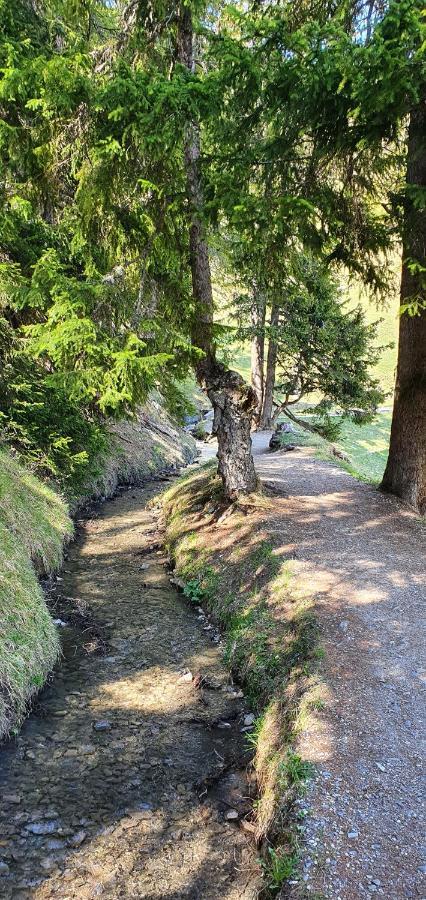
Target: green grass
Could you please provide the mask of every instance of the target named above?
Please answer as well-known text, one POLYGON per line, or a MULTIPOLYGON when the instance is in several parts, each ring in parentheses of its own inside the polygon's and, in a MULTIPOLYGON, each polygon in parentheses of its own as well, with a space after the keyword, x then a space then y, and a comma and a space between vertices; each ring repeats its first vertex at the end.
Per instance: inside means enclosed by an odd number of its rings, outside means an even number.
POLYGON ((176 564, 176 572, 185 584, 184 593, 189 601, 203 604, 223 629, 225 640, 224 659, 237 681, 243 685, 246 699, 257 717, 254 729, 246 738, 253 750, 259 797, 255 805, 256 837, 265 849, 262 862, 266 898, 276 896, 284 882, 294 873, 298 859, 298 838, 294 816, 295 800, 312 772, 312 768, 293 751, 292 744, 303 723, 319 701, 317 629, 310 600, 300 596, 294 574, 294 560, 281 556, 276 537, 276 504, 264 495, 252 495, 234 506, 231 517, 222 526, 213 519, 214 511, 223 509, 220 482, 211 464, 181 479, 163 497, 168 548, 176 564))
MULTIPOLYGON (((303 446, 315 447, 321 456, 332 459, 346 468, 354 475, 375 484, 379 483, 383 475, 387 459, 391 421, 391 413, 379 413, 370 424, 357 425, 350 421, 345 421, 342 426, 339 438, 332 445, 348 454, 350 462, 348 464, 331 455, 331 444, 318 435, 316 435, 291 422, 294 432, 282 434, 282 443, 303 446)), ((279 421, 290 421, 284 415, 279 421)))
POLYGON ((266 859, 261 861, 265 880, 269 895, 275 897, 287 880, 294 875, 298 860, 297 853, 287 852, 281 848, 275 849, 269 846, 266 859))
POLYGON ((381 319, 384 319, 378 326, 376 344, 381 347, 392 343, 395 345, 382 351, 379 361, 373 370, 374 376, 378 378, 383 391, 390 395, 386 402, 391 406, 397 357, 398 332, 399 328, 399 279, 398 272, 400 264, 399 258, 395 257, 394 268, 396 273, 394 287, 388 298, 386 306, 377 308, 376 304, 370 299, 361 288, 355 285, 350 289, 350 300, 353 305, 360 304, 364 310, 367 323, 374 323, 381 319))
POLYGON ((36 571, 47 573, 58 568, 61 563, 64 540, 72 534, 72 524, 64 501, 53 491, 22 467, 6 451, 0 450, 0 737, 18 728, 31 697, 43 684, 58 655, 59 645, 56 629, 47 609, 36 571))
MULTIPOLYGON (((270 897, 275 897, 290 878, 297 877, 299 860, 299 850, 296 829, 286 832, 286 845, 275 848, 269 845, 267 853, 262 863, 262 867, 267 888, 270 897)), ((305 793, 306 783, 314 776, 314 768, 311 763, 304 760, 290 748, 279 758, 276 770, 277 783, 283 796, 300 796, 305 793)))
POLYGON ((337 443, 349 456, 355 473, 374 483, 378 483, 383 475, 387 459, 389 444, 391 421, 391 413, 379 413, 371 424, 357 425, 347 420, 343 426, 337 443))
POLYGON ((251 379, 251 354, 249 342, 244 344, 237 344, 230 352, 230 357, 229 361, 233 368, 240 373, 245 380, 249 383, 251 379))
POLYGON ((188 411, 191 413, 208 408, 210 404, 208 399, 196 382, 195 377, 189 374, 184 381, 179 384, 188 404, 188 411))
POLYGON ((0 449, 0 521, 13 535, 16 542, 20 544, 41 572, 48 572, 59 567, 62 557, 64 535, 72 533, 72 526, 66 504, 58 494, 32 474, 6 451, 0 449))

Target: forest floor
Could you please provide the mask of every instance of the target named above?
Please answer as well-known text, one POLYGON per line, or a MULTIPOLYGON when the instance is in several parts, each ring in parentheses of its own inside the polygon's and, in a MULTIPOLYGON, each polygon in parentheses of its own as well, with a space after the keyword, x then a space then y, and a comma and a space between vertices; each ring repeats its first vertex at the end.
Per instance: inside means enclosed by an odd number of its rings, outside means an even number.
POLYGON ((63 621, 63 660, 21 732, 0 750, 0 896, 20 900, 24 898, 145 898, 151 900, 177 900, 181 898, 250 898, 257 895, 258 871, 255 849, 238 821, 250 810, 250 784, 246 775, 247 747, 242 727, 247 711, 224 666, 217 636, 188 606, 169 581, 161 538, 156 532, 159 511, 147 504, 160 490, 154 482, 146 488, 128 490, 102 505, 97 516, 81 523, 62 572, 50 594, 54 616, 63 621))

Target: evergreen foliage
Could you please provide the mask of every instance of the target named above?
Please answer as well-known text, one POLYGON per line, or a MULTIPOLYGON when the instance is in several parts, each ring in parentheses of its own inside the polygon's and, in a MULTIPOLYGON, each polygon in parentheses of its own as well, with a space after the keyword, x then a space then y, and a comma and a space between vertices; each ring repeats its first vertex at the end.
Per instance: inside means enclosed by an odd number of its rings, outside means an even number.
MULTIPOLYGON (((226 249, 238 282, 266 293, 269 305, 291 297, 284 310, 289 333, 279 352, 283 371, 293 374, 295 354, 308 354, 314 320, 324 312, 321 286, 345 269, 385 296, 388 282, 388 258, 408 235, 424 216, 424 189, 405 180, 408 116, 426 100, 424 17, 420 0, 363 3, 346 0, 207 5, 200 0, 175 5, 165 0, 141 0, 133 4, 53 0, 35 5, 28 0, 0 0, 0 261, 1 345, 4 358, 1 393, 2 430, 6 438, 37 457, 37 444, 49 472, 80 466, 82 448, 101 447, 101 417, 131 415, 153 387, 162 390, 170 407, 182 414, 184 401, 176 383, 206 354, 202 309, 191 285, 191 208, 187 160, 189 129, 196 129, 201 144, 198 221, 207 239, 226 249), (292 286, 288 260, 303 250, 320 259, 312 306, 292 286), (184 16, 190 17, 195 49, 193 68, 186 66, 179 50, 184 16), (54 413, 62 405, 70 412, 61 418, 54 413), (49 405, 53 415, 41 414, 42 404, 49 405)), ((371 362, 370 337, 357 312, 346 316, 346 330, 339 324, 343 311, 328 307, 328 328, 315 332, 315 341, 339 344, 341 355, 322 378, 325 402, 372 407, 375 388, 367 371, 371 362), (358 360, 357 385, 336 374, 348 360, 358 360)), ((418 316, 424 308, 424 261, 414 250, 404 262, 416 275, 416 295, 405 297, 403 311, 418 316)), ((215 327, 208 332, 214 357, 215 327)))
POLYGON ((340 298, 337 284, 315 259, 308 255, 297 255, 293 260, 290 274, 287 280, 285 298, 280 311, 279 324, 273 337, 277 344, 278 372, 276 382, 277 401, 282 409, 301 400, 308 395, 319 394, 321 398, 315 409, 317 415, 324 416, 336 406, 342 414, 357 420, 367 421, 375 412, 377 407, 384 399, 377 380, 372 377, 371 373, 382 349, 374 346, 376 324, 365 324, 362 308, 349 309, 347 301, 340 298))
MULTIPOLYGON (((187 372, 190 356, 184 316, 175 297, 188 292, 188 275, 178 245, 182 238, 173 215, 173 199, 163 196, 151 179, 157 173, 152 109, 143 112, 151 75, 118 59, 112 80, 110 60, 103 76, 97 69, 110 28, 119 25, 119 12, 94 3, 88 13, 91 25, 87 33, 79 10, 57 3, 37 9, 24 1, 2 0, 0 46, 1 85, 0 89, 2 178, 0 186, 0 284, 2 369, 0 391, 2 437, 46 473, 77 482, 89 464, 107 447, 101 424, 103 416, 130 415, 154 387, 163 388, 168 405, 182 416, 183 398, 174 381, 187 372), (136 159, 143 152, 146 165, 136 159)), ((161 83, 152 105, 161 116, 161 83)), ((156 159, 167 159, 163 142, 156 159)))

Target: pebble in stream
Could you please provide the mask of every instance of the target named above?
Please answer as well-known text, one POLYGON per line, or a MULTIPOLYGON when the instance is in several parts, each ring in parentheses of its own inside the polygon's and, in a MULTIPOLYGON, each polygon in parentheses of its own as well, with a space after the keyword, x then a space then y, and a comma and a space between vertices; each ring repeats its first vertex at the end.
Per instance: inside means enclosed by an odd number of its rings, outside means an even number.
POLYGON ((217 646, 169 582, 155 532, 156 513, 145 505, 159 490, 155 485, 129 491, 103 505, 98 518, 88 521, 71 549, 58 588, 65 599, 55 610, 69 626, 61 629, 64 657, 51 684, 43 691, 38 708, 17 736, 0 750, 0 787, 2 799, 0 818, 0 896, 10 900, 61 898, 146 898, 150 900, 201 900, 252 898, 258 894, 257 853, 237 821, 249 812, 245 735, 241 731, 246 713, 238 692, 232 690, 217 646), (193 679, 180 677, 194 672, 193 679), (226 815, 236 809, 238 817, 226 815))

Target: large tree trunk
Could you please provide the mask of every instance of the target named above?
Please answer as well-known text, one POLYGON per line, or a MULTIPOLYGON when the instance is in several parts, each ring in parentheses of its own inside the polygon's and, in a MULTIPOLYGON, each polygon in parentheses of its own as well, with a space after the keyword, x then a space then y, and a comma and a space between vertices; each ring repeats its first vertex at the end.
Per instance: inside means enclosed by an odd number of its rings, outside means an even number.
MULTIPOLYGON (((404 233, 403 260, 401 284, 401 305, 418 299, 420 315, 411 316, 404 312, 400 319, 398 360, 389 456, 382 484, 383 489, 397 495, 422 513, 426 513, 426 313, 425 268, 421 273, 410 271, 409 262, 415 260, 421 267, 426 267, 426 213, 424 209, 416 210, 411 200, 407 199, 404 233)), ((426 188, 426 151, 425 146, 426 124, 426 104, 422 103, 412 114, 409 129, 407 170, 407 183, 426 188)))
POLYGON ((279 322, 279 314, 280 310, 278 305, 273 303, 271 311, 270 322, 271 331, 268 344, 268 348, 265 381, 264 386, 263 403, 260 421, 260 427, 263 429, 271 429, 273 426, 273 397, 275 385, 276 366, 277 358, 277 344, 273 334, 273 329, 276 328, 279 322))
POLYGON ((255 419, 256 425, 259 425, 263 403, 264 385, 264 346, 265 340, 264 333, 266 309, 266 299, 260 294, 255 294, 251 310, 252 337, 251 344, 251 384, 256 397, 256 406, 255 419))
MULTIPOLYGON (((190 214, 190 250, 194 312, 192 344, 203 351, 203 356, 195 366, 197 379, 211 401, 214 411, 213 432, 218 438, 218 471, 222 478, 226 498, 232 500, 242 493, 250 493, 255 489, 257 482, 251 449, 251 424, 256 405, 255 394, 238 373, 229 370, 217 360, 213 328, 213 301, 209 255, 203 220, 203 201, 200 171, 200 136, 198 124, 192 122, 187 125, 184 152, 190 214)), ((177 55, 180 63, 193 71, 193 35, 191 9, 188 5, 181 5, 179 13, 177 55)))

